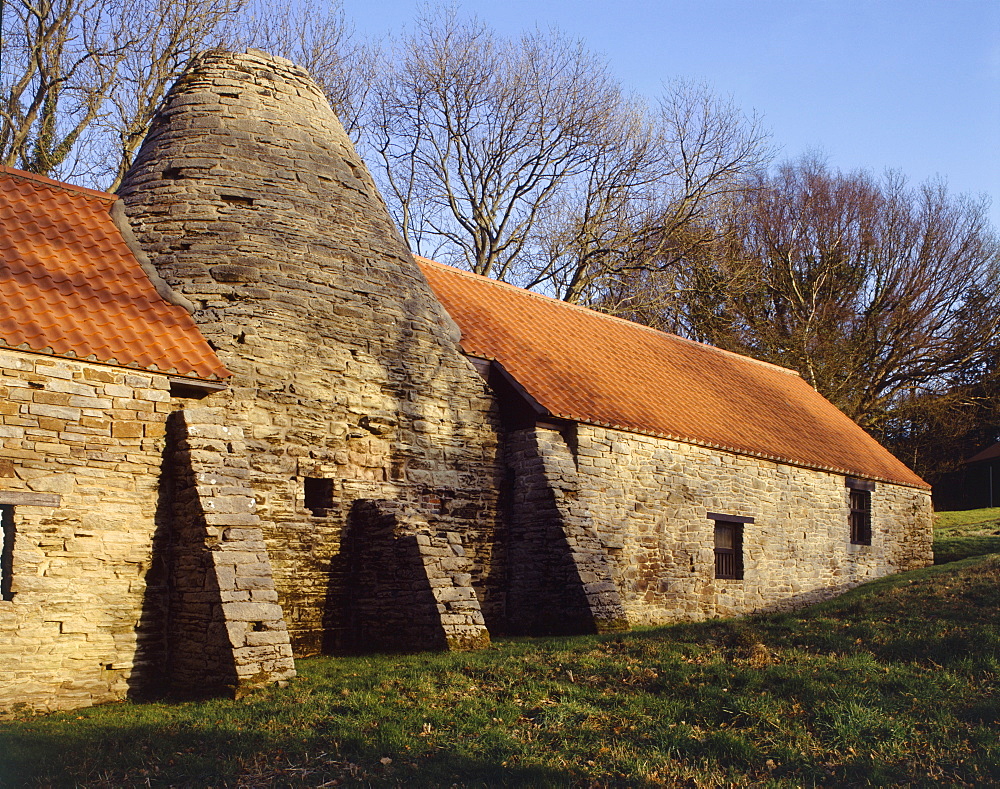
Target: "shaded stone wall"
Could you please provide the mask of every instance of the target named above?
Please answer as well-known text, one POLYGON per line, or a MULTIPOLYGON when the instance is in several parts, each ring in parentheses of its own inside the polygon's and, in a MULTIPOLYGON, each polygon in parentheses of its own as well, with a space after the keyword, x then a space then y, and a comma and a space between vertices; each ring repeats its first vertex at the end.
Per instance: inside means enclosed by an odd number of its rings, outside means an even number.
POLYGON ((251 491, 245 482, 248 471, 240 429, 222 425, 222 411, 209 408, 181 410, 188 401, 172 398, 167 376, 0 349, 0 504, 5 506, 5 547, 13 547, 0 578, 0 714, 20 708, 43 712, 75 708, 173 689, 187 693, 241 693, 294 675, 294 664, 251 491))
POLYGON ((153 679, 161 667, 154 656, 163 654, 163 599, 147 585, 156 585, 152 546, 159 519, 158 483, 167 415, 173 409, 165 376, 0 349, 0 502, 13 502, 15 529, 10 584, 11 600, 0 600, 0 712, 21 705, 40 711, 75 708, 124 698, 129 691, 153 679))
POLYGON ((165 549, 169 571, 169 609, 165 667, 172 691, 190 695, 228 694, 238 697, 250 690, 294 677, 295 670, 286 627, 273 583, 271 568, 252 492, 246 483, 248 472, 242 430, 223 424, 224 411, 216 408, 191 408, 173 413, 168 421, 165 485, 169 487, 169 544, 165 549))
MULTIPOLYGON (((512 490, 507 605, 508 629, 514 633, 543 634, 606 632, 624 629, 627 625, 620 595, 613 579, 613 560, 599 538, 590 514, 581 505, 581 482, 600 483, 604 480, 584 480, 578 473, 571 448, 560 430, 540 426, 512 431, 506 441, 506 461, 512 476, 512 490)), ((576 425, 567 425, 566 430, 576 430, 576 425)))
POLYGON ((872 545, 850 544, 849 498, 843 475, 805 469, 685 444, 579 424, 575 446, 580 509, 590 517, 609 556, 614 558, 614 579, 632 624, 647 624, 733 615, 805 604, 827 598, 863 582, 893 573, 921 567, 932 562, 932 517, 929 491, 878 482, 872 495, 872 545), (714 579, 714 522, 708 512, 753 518, 743 529, 743 580, 714 579))
POLYGON ((169 93, 120 191, 137 238, 165 280, 196 305, 195 320, 235 378, 224 398, 228 424, 244 428, 254 490, 274 570, 274 579, 297 654, 343 646, 347 631, 338 604, 344 585, 341 538, 354 500, 406 500, 433 528, 460 533, 472 565, 472 580, 488 622, 503 615, 498 549, 502 535, 496 520, 498 462, 494 407, 484 384, 458 348, 458 332, 439 305, 399 237, 369 175, 319 89, 304 72, 287 61, 255 53, 208 53, 197 59, 169 93), (323 499, 306 508, 305 479, 328 480, 323 499))
POLYGON ((403 651, 446 649, 473 649, 487 646, 490 640, 476 593, 471 584, 473 568, 459 533, 434 530, 412 509, 397 501, 357 500, 352 508, 346 540, 346 617, 350 624, 349 648, 403 651))

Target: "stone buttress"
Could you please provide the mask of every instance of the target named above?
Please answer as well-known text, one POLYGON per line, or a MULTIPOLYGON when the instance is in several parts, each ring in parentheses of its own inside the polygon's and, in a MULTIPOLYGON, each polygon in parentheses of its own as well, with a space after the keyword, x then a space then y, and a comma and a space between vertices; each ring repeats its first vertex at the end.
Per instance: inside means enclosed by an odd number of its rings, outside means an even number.
POLYGON ((241 428, 225 425, 222 409, 192 408, 174 412, 167 421, 167 474, 161 484, 168 483, 172 526, 168 546, 164 546, 169 570, 165 683, 175 692, 199 695, 221 693, 238 697, 258 687, 294 677, 295 671, 287 630, 272 579, 272 573, 251 489, 246 484, 247 471, 241 428))
POLYGON ((228 389, 204 403, 225 410, 225 423, 243 430, 252 489, 291 643, 297 654, 375 646, 357 640, 378 629, 360 626, 349 607, 366 592, 347 588, 366 552, 344 538, 358 514, 368 513, 354 531, 382 522, 357 502, 402 502, 406 509, 407 539, 425 558, 415 563, 436 577, 423 579, 440 615, 460 624, 458 636, 443 639, 448 645, 481 643, 487 632, 473 633, 469 623, 497 621, 502 615, 501 532, 497 527, 498 447, 495 407, 484 383, 460 351, 458 331, 432 293, 397 232, 371 178, 318 87, 303 70, 282 59, 253 51, 243 54, 208 52, 195 59, 167 96, 120 191, 135 236, 167 283, 195 305, 195 321, 234 376, 228 389), (440 555, 450 545, 458 545, 462 569, 440 570, 440 555), (461 616, 447 604, 462 600, 461 616))
MULTIPOLYGON (((579 476, 571 447, 560 430, 540 423, 534 426, 511 431, 507 443, 507 463, 512 477, 507 614, 513 630, 527 635, 625 631, 629 626, 620 592, 615 583, 613 561, 600 537, 590 514, 580 503, 579 476)), ((575 425, 565 425, 564 430, 575 430, 575 425)))

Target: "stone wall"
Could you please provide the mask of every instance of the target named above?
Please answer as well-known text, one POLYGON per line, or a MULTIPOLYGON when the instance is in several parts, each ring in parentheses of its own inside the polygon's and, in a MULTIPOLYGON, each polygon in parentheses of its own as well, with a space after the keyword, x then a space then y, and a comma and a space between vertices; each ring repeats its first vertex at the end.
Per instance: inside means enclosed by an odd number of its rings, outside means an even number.
POLYGON ((223 409, 202 407, 176 411, 168 421, 165 473, 160 485, 167 493, 166 509, 170 520, 169 544, 162 547, 169 567, 168 612, 164 673, 174 693, 188 695, 228 695, 239 697, 256 688, 293 677, 295 670, 286 626, 274 587, 271 567, 251 489, 247 486, 248 466, 241 429, 223 424, 223 409))
POLYGON ((208 408, 182 409, 192 401, 171 397, 168 376, 0 349, 0 503, 4 508, 4 548, 13 547, 0 572, 0 715, 22 707, 37 711, 68 709, 164 691, 236 694, 294 676, 294 666, 252 492, 245 482, 248 467, 240 430, 223 425, 221 410, 208 408))
MULTIPOLYGON (((570 443, 560 430, 538 427, 511 431, 505 443, 505 459, 512 472, 507 610, 508 630, 515 633, 542 634, 609 632, 628 628, 619 590, 614 581, 614 562, 596 529, 594 518, 581 504, 580 482, 596 482, 603 485, 604 480, 582 480, 577 471, 570 443)), ((577 431, 577 425, 566 425, 565 431, 577 431)))
POLYGON ((168 382, 164 376, 0 349, 0 503, 13 504, 15 534, 9 599, 0 601, 0 711, 23 705, 41 711, 73 708, 122 698, 143 680, 150 652, 159 650, 162 639, 162 607, 147 601, 147 576, 151 569, 153 537, 158 525, 158 489, 165 421, 172 408, 168 382))
POLYGON ((855 545, 850 543, 848 490, 842 475, 796 467, 677 442, 579 424, 571 443, 557 430, 538 426, 536 444, 551 454, 575 458, 576 512, 588 518, 612 562, 614 580, 631 624, 648 624, 734 615, 806 604, 835 595, 860 583, 892 573, 924 566, 932 561, 930 491, 877 482, 872 497, 872 545, 855 545), (753 519, 743 526, 743 580, 723 580, 714 578, 714 523, 709 513, 753 519))
POLYGON ((520 427, 508 433, 503 460, 496 398, 460 351, 458 334, 400 239, 371 179, 319 89, 300 68, 261 53, 209 53, 197 58, 170 92, 120 190, 137 238, 164 279, 194 305, 196 322, 235 377, 204 409, 171 399, 165 376, 0 349, 0 505, 14 507, 13 573, 0 601, 0 712, 21 703, 38 710, 70 708, 122 698, 164 676, 181 688, 244 689, 293 674, 289 646, 301 655, 328 649, 466 648, 487 643, 488 631, 571 632, 744 613, 811 602, 888 573, 924 565, 931 558, 929 493, 877 482, 873 496, 873 544, 850 544, 845 477, 588 425, 520 427), (743 520, 743 579, 715 579, 712 512, 743 520), (498 516, 500 491, 508 495, 505 518, 498 516))
POLYGON ((480 648, 488 645, 490 640, 477 595, 471 584, 473 567, 459 533, 435 530, 411 508, 397 501, 357 500, 352 508, 345 543, 346 586, 345 617, 349 624, 350 639, 345 646, 362 650, 401 651, 480 648))
POLYGON ((251 476, 282 606, 297 655, 345 647, 346 626, 339 603, 344 589, 342 535, 355 500, 401 500, 417 510, 433 529, 460 533, 473 565, 472 580, 488 622, 502 616, 502 583, 497 577, 503 535, 496 518, 498 443, 492 397, 458 347, 458 332, 434 297, 397 232, 368 173, 318 87, 304 71, 283 60, 255 52, 240 54, 215 52, 198 57, 168 95, 120 191, 137 238, 165 280, 196 305, 195 320, 235 378, 223 398, 229 424, 243 428, 248 448, 251 476), (320 500, 305 502, 306 480, 315 480, 320 500))

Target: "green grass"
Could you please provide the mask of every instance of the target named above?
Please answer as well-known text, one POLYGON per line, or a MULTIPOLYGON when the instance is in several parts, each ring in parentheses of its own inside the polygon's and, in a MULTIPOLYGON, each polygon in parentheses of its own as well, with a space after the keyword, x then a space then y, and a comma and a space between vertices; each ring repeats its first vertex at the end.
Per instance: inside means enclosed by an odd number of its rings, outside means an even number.
POLYGON ((961 511, 936 512, 934 530, 934 551, 935 563, 942 564, 974 556, 1000 552, 1000 507, 961 511))
POLYGON ((309 659, 298 662, 302 677, 284 689, 270 689, 243 700, 116 705, 0 723, 0 786, 112 787, 533 786, 975 786, 1000 784, 1000 557, 986 557, 899 575, 868 584, 834 600, 795 613, 664 627, 608 636, 504 641, 477 653, 309 659))

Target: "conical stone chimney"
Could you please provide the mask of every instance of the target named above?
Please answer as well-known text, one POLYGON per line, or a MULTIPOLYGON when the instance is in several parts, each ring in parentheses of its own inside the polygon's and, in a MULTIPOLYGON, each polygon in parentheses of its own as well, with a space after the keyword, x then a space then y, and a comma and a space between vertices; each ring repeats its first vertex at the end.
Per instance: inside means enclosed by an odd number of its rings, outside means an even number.
MULTIPOLYGON (((480 377, 459 350, 457 330, 439 305, 396 230, 370 176, 317 85, 293 63, 253 50, 246 53, 209 52, 197 57, 169 93, 119 191, 135 235, 163 278, 195 305, 195 320, 234 376, 228 390, 208 397, 246 437, 248 470, 274 571, 275 583, 297 654, 380 641, 368 597, 399 599, 400 626, 423 620, 416 610, 448 611, 448 622, 472 628, 447 630, 445 642, 459 646, 483 640, 482 616, 455 613, 475 609, 479 600, 488 619, 499 604, 491 580, 496 536, 497 436, 493 403, 480 377), (378 578, 366 569, 368 590, 357 591, 357 560, 349 545, 375 519, 384 538, 387 523, 395 524, 387 551, 403 551, 399 542, 453 552, 443 571, 464 591, 451 593, 455 607, 444 606, 406 573, 427 570, 419 556, 386 561, 378 578), (403 587, 422 597, 411 607, 403 587), (392 502, 385 512, 371 502, 392 502)), ((430 615, 426 628, 442 628, 430 615)), ((393 618, 382 606, 376 616, 393 618)))

